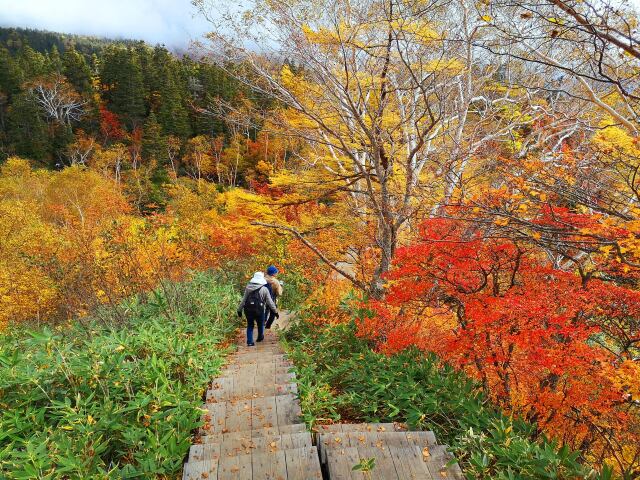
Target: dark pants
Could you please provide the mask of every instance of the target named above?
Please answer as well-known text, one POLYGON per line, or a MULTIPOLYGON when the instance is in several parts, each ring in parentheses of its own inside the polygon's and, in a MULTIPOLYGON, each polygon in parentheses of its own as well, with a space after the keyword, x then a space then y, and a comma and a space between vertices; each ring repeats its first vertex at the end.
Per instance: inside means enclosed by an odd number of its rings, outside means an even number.
POLYGON ((267 329, 270 329, 272 325, 276 318, 276 317, 275 313, 269 310, 267 313, 267 318, 266 325, 265 325, 267 329))
POLYGON ((258 340, 261 340, 264 336, 264 311, 258 314, 245 310, 245 314, 247 321, 247 343, 249 344, 254 343, 253 336, 254 323, 257 323, 258 331, 258 340))

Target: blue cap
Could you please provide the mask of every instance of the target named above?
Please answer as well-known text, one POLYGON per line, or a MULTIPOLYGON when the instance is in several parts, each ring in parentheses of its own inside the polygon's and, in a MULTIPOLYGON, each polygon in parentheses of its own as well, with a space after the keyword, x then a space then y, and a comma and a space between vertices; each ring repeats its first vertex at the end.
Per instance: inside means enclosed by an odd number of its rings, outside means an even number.
POLYGON ((267 268, 266 273, 269 275, 275 275, 278 273, 278 269, 274 266, 272 265, 267 268))

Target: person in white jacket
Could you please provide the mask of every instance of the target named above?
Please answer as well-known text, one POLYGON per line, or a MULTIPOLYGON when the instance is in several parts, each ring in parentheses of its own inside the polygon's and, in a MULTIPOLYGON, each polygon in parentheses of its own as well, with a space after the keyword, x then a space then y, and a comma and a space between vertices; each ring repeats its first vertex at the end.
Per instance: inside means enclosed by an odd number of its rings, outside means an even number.
POLYGON ((261 342, 264 338, 264 328, 266 308, 278 319, 279 314, 276 306, 267 287, 267 282, 262 272, 256 272, 253 277, 247 285, 241 302, 238 307, 237 314, 241 318, 243 311, 247 320, 247 346, 254 346, 253 334, 254 326, 257 322, 258 332, 257 342, 261 342))

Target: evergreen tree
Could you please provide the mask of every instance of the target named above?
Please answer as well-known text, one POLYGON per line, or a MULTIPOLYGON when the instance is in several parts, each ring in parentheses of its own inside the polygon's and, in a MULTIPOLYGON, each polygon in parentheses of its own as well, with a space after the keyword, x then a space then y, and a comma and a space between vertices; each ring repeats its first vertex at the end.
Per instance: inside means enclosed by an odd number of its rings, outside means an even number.
POLYGON ((139 41, 131 50, 139 64, 144 86, 144 95, 147 99, 152 89, 151 86, 153 80, 154 74, 153 56, 152 51, 143 41, 139 41))
POLYGON ((47 62, 47 73, 63 73, 63 63, 58 48, 54 45, 51 50, 46 56, 47 62))
POLYGON ((20 88, 20 86, 24 79, 24 74, 16 61, 12 57, 7 49, 0 47, 0 91, 9 96, 18 92, 20 88))
POLYGON ((185 82, 183 83, 178 71, 179 65, 172 65, 166 78, 166 83, 160 94, 160 106, 158 114, 158 118, 166 134, 173 135, 183 138, 189 137, 191 131, 188 112, 186 105, 188 93, 185 82))
POLYGON ((46 122, 42 119, 40 109, 32 97, 26 93, 22 93, 15 96, 7 116, 7 140, 9 143, 9 149, 15 154, 51 165, 50 146, 50 141, 46 122))
POLYGON ((49 63, 46 57, 42 54, 36 51, 26 44, 18 54, 17 58, 18 64, 25 74, 25 79, 32 79, 49 73, 49 63))
POLYGON ((50 149, 53 157, 53 161, 55 161, 56 165, 61 166, 67 162, 67 147, 74 141, 75 137, 71 126, 67 124, 56 123, 49 128, 52 133, 52 136, 50 142, 50 149))
POLYGON ((144 125, 142 140, 142 155, 145 160, 155 160, 160 167, 168 162, 167 151, 167 139, 163 135, 161 126, 158 122, 154 113, 152 112, 147 119, 144 125))
MULTIPOLYGON (((213 65, 205 64, 199 64, 195 66, 195 73, 192 84, 192 94, 198 107, 207 108, 219 97, 229 101, 233 96, 233 84, 224 73, 221 69, 213 65)), ((217 118, 196 113, 192 117, 193 129, 194 135, 204 134, 214 136, 228 133, 224 122, 217 118)))
POLYGON ((67 79, 80 94, 90 94, 92 90, 92 86, 91 71, 86 61, 84 56, 77 52, 73 46, 70 46, 65 52, 62 59, 63 67, 63 72, 67 79))
POLYGON ((146 113, 145 96, 145 89, 141 66, 133 50, 120 47, 112 47, 106 51, 101 63, 101 80, 104 90, 103 97, 106 101, 109 109, 118 115, 128 127, 132 128, 142 123, 146 113))

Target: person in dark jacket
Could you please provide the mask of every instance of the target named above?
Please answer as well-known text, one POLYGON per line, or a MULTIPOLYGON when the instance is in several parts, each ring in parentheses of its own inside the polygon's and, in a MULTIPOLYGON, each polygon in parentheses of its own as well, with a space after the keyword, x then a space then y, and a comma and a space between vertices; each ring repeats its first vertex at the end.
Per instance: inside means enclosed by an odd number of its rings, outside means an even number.
POLYGON ((238 316, 242 317, 243 311, 247 320, 247 346, 254 346, 253 335, 254 324, 257 323, 258 329, 258 336, 257 341, 260 342, 264 339, 264 331, 265 313, 267 308, 277 319, 279 316, 276 306, 267 287, 267 282, 262 272, 256 272, 253 277, 247 285, 241 302, 238 307, 238 316))
MULTIPOLYGON (((278 297, 282 296, 283 290, 282 284, 276 277, 279 272, 277 268, 273 264, 267 268, 265 278, 267 282, 267 287, 271 295, 272 299, 277 306, 278 301, 278 297)), ((265 328, 270 329, 276 317, 272 312, 267 312, 265 328)))

